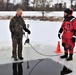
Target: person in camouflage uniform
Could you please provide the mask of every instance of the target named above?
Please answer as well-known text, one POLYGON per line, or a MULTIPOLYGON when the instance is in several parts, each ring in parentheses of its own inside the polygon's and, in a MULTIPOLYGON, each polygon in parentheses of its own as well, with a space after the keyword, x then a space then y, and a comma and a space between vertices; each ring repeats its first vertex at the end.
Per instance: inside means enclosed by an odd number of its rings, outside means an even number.
POLYGON ((22 53, 22 42, 23 34, 24 34, 23 30, 29 33, 27 34, 30 34, 30 29, 29 31, 26 27, 26 25, 22 17, 21 18, 22 13, 22 9, 18 8, 16 12, 16 16, 13 17, 10 22, 10 26, 9 26, 11 34, 12 40, 12 45, 13 49, 12 52, 12 56, 16 62, 18 59, 18 58, 21 60, 23 60, 22 53), (17 53, 17 46, 18 48, 18 54, 17 53), (18 57, 17 59, 17 54, 18 56, 18 57))

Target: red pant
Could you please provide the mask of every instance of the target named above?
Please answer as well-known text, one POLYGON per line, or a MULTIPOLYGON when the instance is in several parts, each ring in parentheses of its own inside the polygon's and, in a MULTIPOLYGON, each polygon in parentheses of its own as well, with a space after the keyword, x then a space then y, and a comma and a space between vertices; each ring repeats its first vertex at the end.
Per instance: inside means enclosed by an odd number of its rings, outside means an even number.
POLYGON ((72 39, 64 38, 62 36, 62 44, 65 50, 65 53, 69 53, 68 52, 71 54, 73 54, 75 44, 76 43, 72 42, 72 39))

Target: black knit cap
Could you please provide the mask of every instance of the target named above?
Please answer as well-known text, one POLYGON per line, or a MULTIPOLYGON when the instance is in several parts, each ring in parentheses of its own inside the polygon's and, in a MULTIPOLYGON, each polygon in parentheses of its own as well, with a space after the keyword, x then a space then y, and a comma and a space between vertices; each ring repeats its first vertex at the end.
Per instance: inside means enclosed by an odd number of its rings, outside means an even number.
POLYGON ((68 8, 63 11, 69 15, 72 14, 73 11, 68 8))

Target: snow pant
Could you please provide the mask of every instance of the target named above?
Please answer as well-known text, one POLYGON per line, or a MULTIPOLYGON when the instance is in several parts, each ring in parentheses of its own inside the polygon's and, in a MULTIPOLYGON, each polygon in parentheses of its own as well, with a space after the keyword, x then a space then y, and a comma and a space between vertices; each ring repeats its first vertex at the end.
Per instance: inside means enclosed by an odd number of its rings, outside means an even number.
POLYGON ((14 58, 17 57, 17 53, 18 53, 18 57, 22 57, 22 38, 12 37, 12 44, 13 50, 12 51, 12 55, 14 58))
POLYGON ((62 45, 64 48, 64 52, 66 53, 70 52, 68 53, 73 54, 75 44, 76 43, 71 40, 73 39, 63 38, 62 36, 62 45))

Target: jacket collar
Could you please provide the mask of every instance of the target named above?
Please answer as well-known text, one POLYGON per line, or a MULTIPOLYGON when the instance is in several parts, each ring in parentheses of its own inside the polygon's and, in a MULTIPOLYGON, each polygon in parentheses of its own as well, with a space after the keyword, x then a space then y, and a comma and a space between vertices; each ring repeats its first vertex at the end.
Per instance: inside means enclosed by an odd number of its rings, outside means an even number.
POLYGON ((15 16, 18 18, 22 16, 17 16, 17 14, 15 16))

